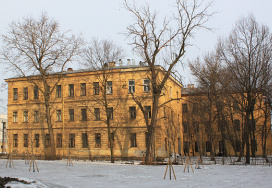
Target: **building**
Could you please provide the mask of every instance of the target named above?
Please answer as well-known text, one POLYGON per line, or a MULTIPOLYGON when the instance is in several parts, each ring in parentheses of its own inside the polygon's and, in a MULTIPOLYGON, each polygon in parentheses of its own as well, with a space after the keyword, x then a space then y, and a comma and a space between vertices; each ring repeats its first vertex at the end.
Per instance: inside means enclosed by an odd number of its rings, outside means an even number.
MULTIPOLYGON (((182 99, 183 97, 182 106, 183 143, 184 153, 188 155, 221 156, 239 156, 241 152, 246 153, 246 149, 242 147, 244 137, 245 125, 246 127, 245 112, 242 107, 243 102, 237 93, 234 92, 229 94, 224 93, 214 94, 208 93, 207 89, 203 88, 194 88, 194 85, 189 85, 188 88, 182 88, 182 99)), ((271 129, 270 106, 263 95, 260 92, 257 96, 253 114, 250 118, 250 152, 251 156, 260 156, 271 155, 272 150, 271 129)))
MULTIPOLYGON (((71 68, 64 72, 62 78, 57 84, 54 90, 50 95, 50 107, 57 155, 61 157, 66 157, 72 155, 78 158, 86 158, 91 159, 95 158, 110 157, 110 152, 107 128, 105 121, 106 113, 103 104, 103 91, 106 91, 106 97, 109 102, 111 128, 111 132, 114 143, 114 155, 119 158, 142 158, 147 143, 145 143, 147 130, 142 113, 132 97, 134 97, 143 102, 145 110, 148 111, 147 115, 151 116, 151 98, 149 74, 148 67, 142 65, 116 66, 114 62, 108 64, 109 67, 102 70, 83 70, 73 71, 71 68), (101 80, 106 74, 107 80, 105 85, 101 80)), ((35 76, 12 78, 4 80, 8 83, 8 119, 9 123, 8 134, 9 152, 13 153, 19 156, 25 156, 33 149, 35 155, 43 157, 48 153, 51 144, 44 114, 44 110, 43 97, 38 88, 34 86, 33 82, 41 85, 39 75, 35 76)), ((171 152, 182 153, 182 148, 181 113, 180 102, 178 99, 166 104, 159 110, 158 121, 155 137, 155 153, 156 157, 166 157, 171 145, 171 152)), ((172 75, 166 84, 160 99, 160 104, 172 99, 180 97, 182 85, 172 75)), ((49 76, 50 87, 53 87, 58 78, 56 73, 49 76)), ((161 66, 157 66, 160 76, 165 71, 161 66)))
POLYGON ((7 125, 8 127, 7 122, 7 115, 5 114, 0 114, 0 123, 1 121, 0 128, 0 138, 1 148, 1 152, 6 152, 8 150, 7 145, 7 125))

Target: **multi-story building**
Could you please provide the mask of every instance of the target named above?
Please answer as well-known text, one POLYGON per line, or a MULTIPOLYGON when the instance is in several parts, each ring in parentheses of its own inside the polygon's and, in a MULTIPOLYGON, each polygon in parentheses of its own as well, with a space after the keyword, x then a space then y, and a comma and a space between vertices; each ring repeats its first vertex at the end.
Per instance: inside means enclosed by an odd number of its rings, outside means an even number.
POLYGON ((8 147, 7 149, 7 125, 8 127, 7 122, 7 115, 5 114, 0 114, 0 138, 1 148, 0 152, 4 152, 3 153, 7 151, 8 147))
MULTIPOLYGON (((245 139, 246 123, 244 106, 246 103, 240 98, 238 93, 233 92, 229 94, 223 93, 209 93, 206 88, 194 88, 194 85, 189 85, 188 88, 182 88, 182 107, 183 143, 184 153, 188 155, 225 156, 238 156, 242 152, 246 153, 245 139)), ((270 106, 267 102, 265 97, 259 92, 256 96, 256 101, 252 115, 250 117, 249 130, 250 154, 260 156, 271 155, 272 149, 271 129, 270 106), (253 148, 256 151, 252 152, 253 148)))
MULTIPOLYGON (((142 157, 146 147, 146 136, 147 128, 141 111, 133 98, 135 98, 141 102, 147 112, 148 117, 151 117, 152 97, 150 89, 149 68, 141 65, 137 66, 115 66, 115 63, 110 63, 108 68, 101 70, 83 70, 73 71, 71 68, 64 72, 62 77, 55 87, 54 91, 50 96, 50 109, 57 155, 61 157, 71 155, 81 158, 87 158, 106 157, 110 156, 110 152, 107 127, 105 121, 106 117, 103 94, 104 88, 106 88, 106 96, 108 103, 108 107, 110 114, 111 133, 114 144, 114 153, 115 157, 128 158, 142 157), (103 85, 102 79, 106 74, 107 78, 106 86, 103 85)), ((34 86, 33 82, 39 83, 39 75, 34 76, 5 79, 8 85, 8 119, 9 123, 8 134, 9 152, 19 155, 24 155, 33 150, 34 154, 38 156, 44 156, 48 152, 51 145, 45 117, 45 108, 43 102, 43 97, 39 91, 39 88, 34 86)), ((180 100, 174 100, 162 107, 159 111, 158 119, 155 137, 155 153, 156 157, 165 157, 169 148, 169 142, 173 143, 174 147, 170 147, 172 152, 181 153, 182 149, 181 113, 180 100)), ((172 76, 168 79, 159 102, 162 104, 171 99, 180 97, 182 84, 172 76)), ((57 74, 51 74, 48 78, 52 88, 56 82, 57 74)), ((164 75, 164 69, 160 66, 156 66, 160 75, 164 75)))

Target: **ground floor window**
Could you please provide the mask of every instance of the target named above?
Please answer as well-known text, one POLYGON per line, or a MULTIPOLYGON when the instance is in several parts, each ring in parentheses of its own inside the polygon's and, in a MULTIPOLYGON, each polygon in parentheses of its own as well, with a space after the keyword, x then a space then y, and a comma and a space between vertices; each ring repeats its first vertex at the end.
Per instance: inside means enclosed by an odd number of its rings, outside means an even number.
POLYGON ((211 152, 211 146, 212 148, 211 143, 210 141, 206 141, 206 152, 211 152))
POLYGON ((75 148, 75 135, 76 134, 73 133, 69 134, 69 148, 75 148))
POLYGON ((13 147, 18 147, 18 134, 13 134, 13 147))
POLYGON ((82 148, 87 148, 88 146, 88 140, 87 133, 82 133, 82 148))
POLYGON ((101 148, 101 134, 99 133, 95 133, 95 148, 101 148))
POLYGON ((131 147, 137 147, 136 133, 130 133, 130 135, 131 147))
POLYGON ((49 134, 46 134, 45 139, 45 146, 46 148, 51 147, 51 143, 50 136, 49 134))
POLYGON ((39 134, 35 134, 34 139, 34 141, 35 147, 39 147, 39 134))
POLYGON ((28 134, 24 134, 24 147, 28 147, 28 134))
POLYGON ((62 135, 63 134, 59 133, 57 134, 57 138, 56 142, 57 140, 56 146, 57 148, 61 148, 62 146, 62 135))

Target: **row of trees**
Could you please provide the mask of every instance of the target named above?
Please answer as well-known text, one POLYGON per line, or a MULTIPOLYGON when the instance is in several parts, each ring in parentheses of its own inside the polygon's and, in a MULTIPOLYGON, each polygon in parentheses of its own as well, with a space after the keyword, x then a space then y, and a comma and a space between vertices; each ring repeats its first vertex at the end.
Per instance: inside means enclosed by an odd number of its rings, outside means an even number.
MULTIPOLYGON (((246 150, 246 163, 250 163, 250 150, 252 156, 255 156, 256 146, 256 135, 259 134, 261 138, 261 143, 263 150, 263 157, 266 157, 266 140, 271 131, 270 124, 271 91, 272 65, 272 36, 267 26, 258 24, 253 15, 239 20, 230 34, 228 38, 219 40, 218 45, 214 52, 207 55, 201 60, 197 60, 190 63, 190 67, 193 74, 197 79, 199 86, 198 92, 206 96, 208 106, 208 120, 210 124, 217 123, 221 128, 221 138, 224 140, 229 140, 235 149, 235 140, 241 141, 240 154, 240 158, 246 150), (241 131, 235 128, 235 113, 242 117, 241 122, 241 131), (262 111, 262 117, 256 112, 262 111)), ((210 136, 210 140, 213 144, 214 137, 210 136)))
MULTIPOLYGON (((62 32, 57 21, 49 18, 45 13, 37 20, 31 17, 25 18, 21 21, 11 23, 8 33, 2 36, 4 45, 1 51, 1 60, 9 65, 9 69, 18 75, 24 77, 31 83, 36 86, 42 94, 47 126, 51 140, 51 155, 52 159, 56 158, 54 135, 51 119, 52 114, 50 100, 50 96, 60 81, 68 63, 73 62, 80 56, 88 63, 88 67, 94 68, 102 70, 102 76, 99 77, 101 82, 103 92, 106 92, 106 85, 108 76, 104 70, 105 63, 118 60, 122 54, 122 50, 111 42, 92 40, 90 47, 85 48, 85 43, 81 36, 77 36, 73 35, 69 32, 62 32), (56 81, 49 84, 49 75, 54 72, 58 72, 56 81), (27 76, 37 74, 40 79, 34 80, 27 76)), ((140 109, 145 119, 147 130, 146 163, 149 164, 153 163, 154 157, 154 137, 157 121, 157 115, 160 108, 159 102, 163 88, 169 77, 174 71, 174 67, 178 64, 185 53, 187 48, 190 44, 189 42, 197 28, 205 27, 205 23, 211 15, 208 12, 209 4, 204 6, 198 1, 177 0, 174 12, 172 16, 161 19, 158 16, 158 12, 153 12, 149 6, 141 7, 137 7, 135 4, 131 5, 124 1, 124 7, 132 14, 136 21, 128 26, 126 36, 131 39, 134 50, 146 63, 150 71, 150 88, 152 96, 152 107, 151 120, 148 119, 147 112, 139 98, 133 97, 136 103, 140 109), (163 79, 158 79, 159 72, 155 67, 160 64, 165 68, 163 79)), ((111 126, 108 116, 105 122, 108 128, 108 139, 111 144, 111 126)), ((108 105, 107 94, 105 94, 102 100, 103 106, 107 115, 108 105)), ((113 153, 112 144, 111 145, 111 153, 113 153)))

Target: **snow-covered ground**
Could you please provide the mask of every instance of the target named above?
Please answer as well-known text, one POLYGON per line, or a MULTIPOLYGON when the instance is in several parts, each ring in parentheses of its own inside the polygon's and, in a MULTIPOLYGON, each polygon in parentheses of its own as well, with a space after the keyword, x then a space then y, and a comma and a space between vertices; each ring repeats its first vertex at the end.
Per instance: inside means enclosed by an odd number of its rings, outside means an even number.
POLYGON ((150 187, 224 187, 257 187, 268 188, 272 187, 272 165, 271 167, 263 165, 250 165, 246 166, 242 165, 204 165, 204 169, 195 169, 193 165, 194 173, 190 170, 188 174, 187 170, 184 174, 184 165, 173 166, 174 168, 177 180, 175 181, 172 173, 172 180, 169 180, 169 172, 164 180, 164 175, 166 167, 165 165, 157 166, 150 166, 134 164, 126 164, 119 162, 112 164, 108 162, 73 161, 73 166, 66 166, 67 162, 65 160, 59 161, 44 161, 38 160, 36 161, 40 172, 29 171, 29 164, 25 164, 25 160, 13 160, 15 167, 6 167, 7 160, 1 158, 0 163, 0 177, 16 177, 31 182, 36 181, 29 185, 24 185, 17 183, 13 183, 7 184, 13 187, 77 187, 81 188, 86 187, 139 187, 143 188, 150 187))

